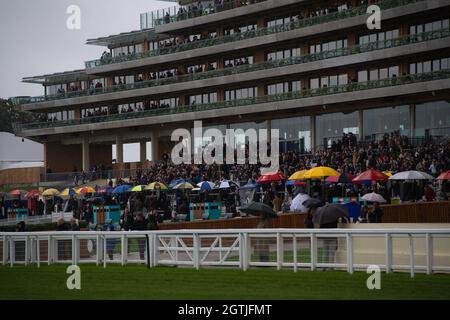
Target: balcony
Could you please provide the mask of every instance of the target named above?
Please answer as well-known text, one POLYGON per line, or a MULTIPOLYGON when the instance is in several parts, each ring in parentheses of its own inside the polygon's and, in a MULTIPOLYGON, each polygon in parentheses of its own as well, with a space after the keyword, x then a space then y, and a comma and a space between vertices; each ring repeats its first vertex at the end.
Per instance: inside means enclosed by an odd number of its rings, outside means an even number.
MULTIPOLYGON (((62 121, 19 124, 14 124, 14 129, 17 134, 32 130, 58 128, 83 125, 96 125, 115 122, 124 125, 123 121, 132 120, 136 124, 138 119, 161 116, 170 116, 207 111, 212 111, 217 115, 218 111, 230 108, 275 103, 283 101, 289 102, 290 101, 316 97, 337 95, 338 94, 361 92, 359 98, 364 99, 363 92, 375 89, 379 89, 392 87, 398 87, 402 85, 417 84, 438 80, 446 80, 445 83, 448 86, 450 77, 450 69, 435 72, 409 75, 380 80, 346 84, 341 86, 336 86, 305 90, 280 94, 220 102, 202 105, 185 106, 174 108, 166 108, 119 114, 62 121)), ((422 85, 423 90, 428 91, 431 87, 422 85)), ((394 93, 401 95, 400 90, 396 89, 394 93)), ((91 130, 95 130, 95 127, 90 126, 91 130)), ((450 89, 450 87, 445 87, 444 89, 450 89)), ((182 119, 186 120, 185 115, 182 119)), ((352 98, 352 101, 357 99, 352 98)), ((291 105, 290 108, 295 107, 291 105)))
POLYGON ((34 103, 96 95, 133 90, 193 81, 246 73, 308 63, 323 60, 358 54, 391 48, 438 39, 441 39, 450 37, 450 28, 440 30, 405 36, 394 39, 386 40, 327 51, 279 60, 249 65, 244 65, 236 67, 198 73, 177 76, 169 78, 139 82, 123 85, 118 85, 106 88, 98 89, 92 89, 56 95, 51 95, 35 97, 17 97, 13 101, 16 105, 20 105, 34 103))
MULTIPOLYGON (((162 48, 144 53, 122 56, 111 58, 88 61, 85 63, 87 70, 101 66, 126 62, 163 55, 171 54, 186 51, 240 41, 247 39, 255 38, 289 31, 303 28, 328 22, 335 21, 351 17, 367 15, 367 5, 363 5, 352 9, 321 16, 307 18, 290 23, 271 27, 258 29, 236 34, 209 39, 162 48)), ((383 10, 409 4, 424 1, 422 0, 382 0, 377 3, 380 7, 383 10)))
POLYGON ((193 3, 195 5, 177 6, 169 7, 169 8, 141 14, 141 29, 153 28, 157 26, 183 21, 190 19, 217 13, 258 3, 268 1, 266 0, 224 0, 221 5, 213 2, 206 6, 199 7, 193 3))

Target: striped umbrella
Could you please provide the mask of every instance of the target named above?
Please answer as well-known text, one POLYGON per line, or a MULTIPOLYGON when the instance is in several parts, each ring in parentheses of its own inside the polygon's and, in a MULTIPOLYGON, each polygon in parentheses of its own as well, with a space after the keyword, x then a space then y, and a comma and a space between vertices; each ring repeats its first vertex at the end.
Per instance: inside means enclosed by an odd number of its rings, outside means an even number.
POLYGON ((96 193, 96 190, 94 188, 87 186, 89 187, 83 187, 78 189, 77 192, 80 194, 91 194, 96 193))
POLYGON ((72 188, 67 188, 63 190, 60 194, 60 196, 73 196, 79 194, 78 191, 72 188))

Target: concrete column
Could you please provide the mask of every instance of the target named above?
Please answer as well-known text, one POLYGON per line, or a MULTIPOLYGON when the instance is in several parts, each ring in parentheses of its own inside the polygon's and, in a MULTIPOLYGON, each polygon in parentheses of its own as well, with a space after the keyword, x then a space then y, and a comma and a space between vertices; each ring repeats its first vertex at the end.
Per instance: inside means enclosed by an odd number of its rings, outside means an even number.
POLYGON ((358 123, 359 137, 360 141, 363 141, 364 139, 364 125, 363 110, 358 110, 358 123))
POLYGON ((415 135, 416 123, 416 108, 415 104, 411 104, 409 109, 410 127, 410 136, 412 139, 415 135))
POLYGON ((313 152, 316 148, 316 116, 314 115, 313 114, 310 118, 311 137, 311 148, 313 152))
POLYGON ((84 137, 82 143, 82 169, 84 172, 88 172, 90 168, 90 150, 89 141, 87 137, 84 137))
POLYGON ((146 162, 147 160, 147 140, 146 142, 145 140, 140 142, 140 161, 142 164, 146 162))
POLYGON ((118 136, 116 138, 116 163, 123 163, 123 144, 122 137, 118 136))
POLYGON ((151 141, 152 157, 152 161, 155 162, 159 161, 159 134, 158 130, 156 130, 154 129, 151 134, 151 141))

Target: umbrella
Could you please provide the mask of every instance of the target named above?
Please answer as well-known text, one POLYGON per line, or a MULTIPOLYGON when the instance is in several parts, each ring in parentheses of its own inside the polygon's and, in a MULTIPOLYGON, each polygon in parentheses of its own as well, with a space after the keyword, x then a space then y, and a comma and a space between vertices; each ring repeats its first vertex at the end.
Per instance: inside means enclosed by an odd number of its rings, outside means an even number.
POLYGON ((186 180, 181 178, 180 179, 176 179, 172 181, 169 185, 169 188, 172 189, 177 185, 182 183, 186 182, 186 180))
POLYGON ((258 216, 271 217, 276 217, 277 215, 273 209, 269 206, 265 204, 258 202, 253 202, 245 206, 240 208, 240 211, 246 214, 258 216))
POLYGON ((308 208, 302 204, 309 199, 310 199, 310 196, 308 194, 300 193, 292 200, 292 202, 290 207, 290 211, 299 212, 307 212, 308 210, 308 208))
POLYGON ((94 188, 87 186, 89 187, 84 187, 80 188, 77 190, 79 194, 91 194, 96 193, 96 190, 94 188))
POLYGON ((239 186, 236 182, 229 180, 224 180, 226 181, 222 181, 219 185, 219 189, 228 189, 234 187, 239 188, 239 186))
POLYGON ((207 181, 203 181, 199 183, 196 185, 200 188, 200 192, 203 192, 211 190, 215 187, 215 184, 212 182, 207 181))
POLYGON ((145 187, 145 190, 167 190, 168 188, 165 184, 157 182, 154 182, 145 187))
POLYGON ((38 190, 33 190, 31 191, 27 193, 26 193, 25 197, 27 198, 31 198, 38 197, 43 194, 42 193, 42 192, 38 190))
POLYGON ((67 188, 63 190, 60 194, 60 196, 71 196, 76 195, 78 194, 77 190, 76 190, 72 188, 67 188))
POLYGON ((122 185, 117 187, 111 192, 114 194, 119 194, 126 193, 131 191, 132 186, 128 185, 122 185))
POLYGON ((302 205, 306 207, 308 209, 317 208, 323 206, 323 202, 319 199, 315 198, 310 198, 303 202, 302 205))
POLYGON ((370 169, 360 174, 351 181, 354 182, 373 181, 378 181, 387 180, 388 178, 388 176, 381 172, 373 169, 370 169))
POLYGON ((259 183, 265 183, 276 182, 285 181, 286 179, 286 178, 283 174, 276 172, 271 172, 273 173, 268 173, 261 176, 257 181, 259 183))
POLYGON ((240 186, 240 190, 244 190, 259 189, 260 187, 260 185, 258 184, 254 184, 250 183, 245 185, 241 187, 240 186))
POLYGON ((304 178, 307 179, 317 179, 326 177, 331 176, 338 176, 340 172, 338 172, 332 168, 328 167, 316 167, 309 170, 304 174, 304 178))
POLYGON ((184 183, 177 184, 177 185, 173 187, 173 189, 182 190, 194 189, 196 187, 191 184, 192 183, 186 182, 182 182, 184 183))
POLYGON ((392 171, 383 171, 382 173, 388 176, 389 177, 390 177, 394 174, 393 173, 392 171))
POLYGON ((302 171, 298 171, 294 173, 294 174, 290 176, 288 180, 302 180, 306 179, 304 177, 305 173, 309 170, 300 170, 302 171))
POLYGON ((96 193, 100 194, 104 194, 111 193, 113 189, 114 188, 108 187, 101 187, 103 188, 99 188, 96 193))
POLYGON ((432 176, 424 172, 416 171, 403 171, 405 172, 400 172, 390 177, 389 180, 433 180, 436 179, 432 176))
POLYGON ((331 183, 337 183, 348 184, 352 183, 353 175, 349 174, 340 174, 342 175, 334 176, 329 176, 326 180, 326 182, 331 183))
POLYGON ((307 183, 305 181, 295 180, 290 180, 286 182, 286 186, 305 186, 307 183))
POLYGON ((14 190, 8 193, 13 196, 20 196, 25 193, 27 193, 27 191, 23 190, 14 190))
POLYGON ((373 192, 371 193, 365 194, 361 199, 369 202, 386 203, 387 201, 379 194, 373 192))
POLYGON ((139 186, 135 186, 129 191, 134 192, 143 192, 145 190, 146 186, 144 185, 137 185, 139 186))
POLYGON ((316 213, 313 218, 314 223, 322 225, 323 224, 333 223, 337 222, 339 218, 344 218, 348 217, 348 208, 343 205, 339 204, 328 204, 324 206, 317 209, 316 213))
POLYGON ((42 195, 45 196, 55 196, 59 195, 59 191, 56 189, 48 189, 44 191, 42 195))
POLYGON ((450 180, 450 170, 448 171, 447 171, 438 176, 437 180, 450 180))

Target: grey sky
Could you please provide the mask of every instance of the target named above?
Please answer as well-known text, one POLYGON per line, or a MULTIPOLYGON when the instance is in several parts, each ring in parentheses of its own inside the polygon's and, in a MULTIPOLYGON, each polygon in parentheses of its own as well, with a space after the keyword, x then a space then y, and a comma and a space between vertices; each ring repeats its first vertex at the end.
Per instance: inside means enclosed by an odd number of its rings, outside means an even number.
POLYGON ((140 13, 169 7, 174 5, 174 3, 151 0, 0 0, 0 98, 7 98, 15 96, 33 96, 43 94, 43 86, 37 85, 20 83, 23 77, 32 76, 84 68, 84 61, 98 58, 105 49, 101 47, 85 45, 87 39, 110 35, 140 29, 140 13), (68 30, 65 24, 69 16, 66 11, 69 5, 78 5, 81 9, 81 30, 68 30))

